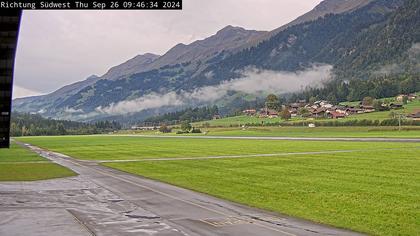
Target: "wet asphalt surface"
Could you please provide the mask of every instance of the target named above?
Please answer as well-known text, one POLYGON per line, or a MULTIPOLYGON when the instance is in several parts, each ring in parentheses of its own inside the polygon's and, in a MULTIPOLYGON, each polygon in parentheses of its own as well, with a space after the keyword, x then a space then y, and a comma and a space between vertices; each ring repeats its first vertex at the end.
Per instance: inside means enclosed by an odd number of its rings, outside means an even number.
POLYGON ((78 173, 77 177, 31 182, 6 182, 0 183, 0 235, 58 235, 62 236, 73 235, 204 235, 259 235, 263 236, 278 235, 361 235, 344 229, 339 229, 265 211, 248 207, 156 181, 140 177, 102 166, 97 163, 79 161, 58 153, 54 153, 31 146, 25 145, 29 148, 43 156, 78 173))

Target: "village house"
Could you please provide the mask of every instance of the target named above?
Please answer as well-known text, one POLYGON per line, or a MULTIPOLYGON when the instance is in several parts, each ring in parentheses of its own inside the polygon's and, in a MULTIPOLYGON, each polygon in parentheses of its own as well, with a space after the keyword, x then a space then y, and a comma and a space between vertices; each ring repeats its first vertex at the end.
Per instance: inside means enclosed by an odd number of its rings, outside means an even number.
POLYGON ((310 110, 311 114, 311 117, 316 118, 323 118, 325 117, 326 109, 324 108, 317 108, 319 109, 314 109, 310 110))
POLYGON ((403 109, 403 105, 401 104, 396 104, 392 103, 387 106, 391 109, 403 109))
POLYGON ((323 100, 319 101, 314 102, 314 106, 325 108, 332 108, 334 105, 327 101, 323 100))
POLYGON ((276 118, 280 115, 279 114, 276 110, 272 109, 267 109, 263 108, 265 109, 261 109, 261 111, 259 115, 260 118, 276 118))
POLYGON ((257 111, 254 109, 246 109, 248 110, 243 110, 242 112, 243 114, 248 116, 252 116, 256 115, 257 111))
POLYGON ((361 111, 363 111, 362 109, 352 106, 348 107, 347 108, 347 114, 352 115, 350 114, 355 114, 364 113, 361 111))
POLYGON ((291 117, 296 117, 298 114, 298 108, 294 107, 290 107, 289 109, 288 107, 288 110, 291 115, 291 117))
POLYGON ((297 109, 304 106, 306 104, 297 103, 293 103, 288 106, 291 108, 297 109))
POLYGON ((417 110, 415 111, 409 115, 408 116, 408 117, 414 119, 412 120, 420 121, 420 110, 417 110))
POLYGON ((419 97, 415 94, 401 94, 397 96, 396 95, 396 100, 397 102, 401 102, 401 103, 403 102, 405 98, 409 101, 412 101, 417 99, 419 97))
POLYGON ((368 106, 360 105, 360 107, 361 111, 357 113, 370 113, 375 111, 375 108, 372 106, 368 106))
POLYGON ((411 101, 415 100, 419 97, 415 94, 409 94, 408 96, 408 100, 411 101))
POLYGON ((401 95, 396 96, 396 101, 399 102, 403 102, 405 98, 408 98, 408 96, 404 94, 399 94, 401 95))
POLYGON ((344 114, 346 116, 350 115, 349 108, 348 108, 344 106, 337 106, 336 108, 335 106, 335 111, 339 113, 344 114))
POLYGON ((344 114, 339 112, 333 111, 327 111, 326 113, 326 117, 328 118, 335 119, 339 119, 344 118, 347 116, 344 114))

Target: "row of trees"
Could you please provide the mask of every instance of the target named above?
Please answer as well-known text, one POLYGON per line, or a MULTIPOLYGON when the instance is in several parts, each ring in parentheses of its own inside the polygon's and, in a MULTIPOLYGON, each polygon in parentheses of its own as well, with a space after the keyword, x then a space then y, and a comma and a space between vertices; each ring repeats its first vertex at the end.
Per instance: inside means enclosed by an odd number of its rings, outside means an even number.
POLYGON ((39 115, 35 114, 29 114, 13 113, 11 123, 11 136, 31 136, 52 135, 85 134, 95 134, 112 132, 121 129, 121 125, 114 121, 101 121, 91 124, 79 122, 62 120, 46 119, 39 115))
POLYGON ((218 115, 219 111, 218 107, 214 105, 215 106, 208 106, 193 108, 188 108, 180 111, 172 112, 157 116, 146 119, 145 122, 159 122, 182 121, 198 121, 209 120, 213 118, 213 116, 218 115))

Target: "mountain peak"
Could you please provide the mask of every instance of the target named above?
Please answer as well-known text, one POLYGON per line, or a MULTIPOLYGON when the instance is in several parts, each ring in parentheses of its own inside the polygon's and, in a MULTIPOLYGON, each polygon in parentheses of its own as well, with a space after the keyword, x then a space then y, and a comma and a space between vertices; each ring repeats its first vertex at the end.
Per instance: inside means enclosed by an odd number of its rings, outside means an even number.
POLYGON ((225 34, 241 32, 247 31, 247 30, 241 27, 234 26, 230 25, 228 25, 217 32, 216 35, 225 34))
POLYGON ((122 78, 125 75, 129 75, 135 73, 138 69, 146 66, 150 64, 158 58, 161 56, 151 53, 146 53, 144 54, 140 54, 136 56, 117 66, 111 68, 106 74, 101 77, 103 79, 109 79, 114 80, 122 78))
POLYGON ((92 75, 86 78, 86 80, 94 80, 100 77, 98 76, 94 74, 95 75, 92 75))

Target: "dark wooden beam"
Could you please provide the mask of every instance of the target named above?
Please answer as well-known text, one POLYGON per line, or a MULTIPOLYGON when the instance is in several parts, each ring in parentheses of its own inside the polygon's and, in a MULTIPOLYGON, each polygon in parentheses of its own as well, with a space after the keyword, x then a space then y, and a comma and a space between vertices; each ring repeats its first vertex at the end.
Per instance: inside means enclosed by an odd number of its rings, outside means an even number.
POLYGON ((10 148, 10 132, 11 110, 13 79, 15 56, 17 46, 19 29, 21 16, 21 10, 1 10, 0 13, 0 148, 10 148))

